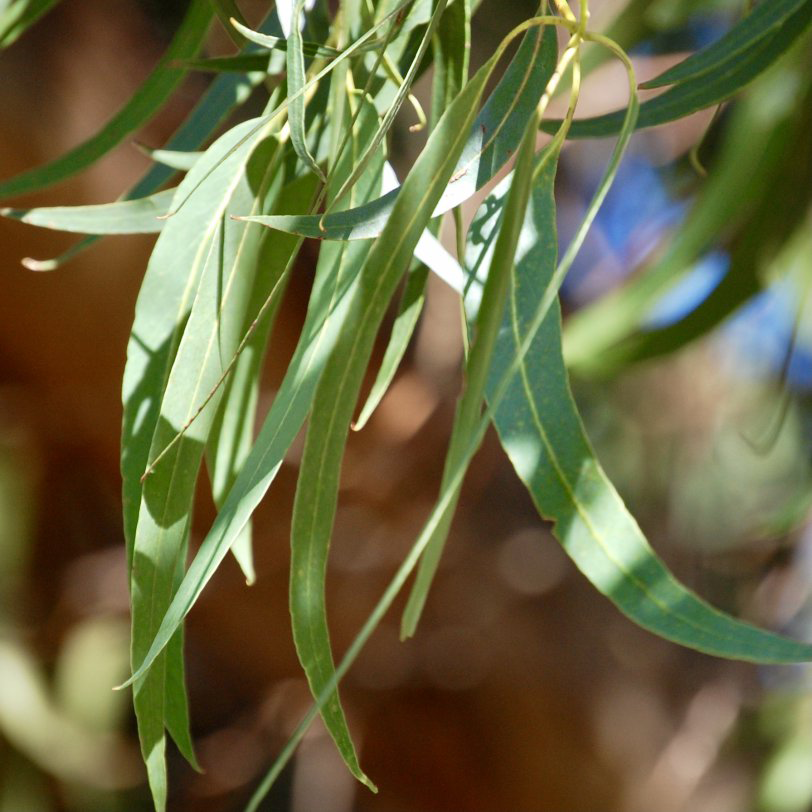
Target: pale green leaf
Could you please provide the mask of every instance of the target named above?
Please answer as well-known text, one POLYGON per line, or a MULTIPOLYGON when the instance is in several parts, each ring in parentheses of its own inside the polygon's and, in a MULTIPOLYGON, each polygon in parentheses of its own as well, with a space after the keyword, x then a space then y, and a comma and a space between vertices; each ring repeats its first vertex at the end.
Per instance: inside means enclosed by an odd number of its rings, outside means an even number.
MULTIPOLYGON (((166 223, 153 253, 138 301, 124 380, 124 426, 122 448, 125 529, 131 572, 133 615, 133 663, 138 664, 182 573, 193 487, 196 472, 195 457, 202 454, 206 424, 205 413, 141 488, 140 478, 149 463, 188 421, 191 398, 197 407, 224 358, 229 358, 227 341, 243 326, 243 315, 233 306, 221 313, 218 309, 221 272, 224 286, 229 278, 239 279, 232 294, 237 300, 251 284, 250 273, 236 274, 238 252, 242 250, 243 227, 226 216, 229 204, 244 211, 258 195, 245 178, 245 168, 259 135, 244 141, 243 134, 254 131, 254 122, 246 122, 223 136, 206 154, 179 187, 178 195, 202 182, 193 200, 166 223), (202 363, 198 345, 209 340, 207 361, 202 363), (230 148, 242 139, 239 149, 230 148), (187 356, 197 355, 193 364, 187 356)), ((177 668, 164 662, 134 688, 134 699, 143 751, 157 808, 165 802, 164 728, 177 708, 185 709, 184 689, 177 668)), ((170 730, 180 746, 189 741, 173 725, 170 730)), ((186 757, 193 759, 191 751, 184 747, 186 757)))
POLYGON ((54 6, 60 0, 17 0, 0 10, 0 49, 10 46, 29 28, 54 6))
MULTIPOLYGON (((528 31, 512 61, 471 128, 468 140, 433 215, 439 216, 465 201, 486 184, 514 153, 520 142, 525 123, 535 108, 555 67, 556 40, 553 28, 537 26, 528 31)), ((393 190, 377 200, 354 209, 322 216, 274 217, 257 220, 270 227, 314 238, 343 240, 368 239, 380 235, 390 217, 400 190, 393 190)))
POLYGON ((79 206, 44 207, 32 209, 0 209, 1 215, 32 225, 55 230, 85 234, 103 235, 118 234, 157 233, 163 226, 163 221, 158 219, 168 212, 176 190, 171 189, 137 200, 124 200, 111 203, 79 206))

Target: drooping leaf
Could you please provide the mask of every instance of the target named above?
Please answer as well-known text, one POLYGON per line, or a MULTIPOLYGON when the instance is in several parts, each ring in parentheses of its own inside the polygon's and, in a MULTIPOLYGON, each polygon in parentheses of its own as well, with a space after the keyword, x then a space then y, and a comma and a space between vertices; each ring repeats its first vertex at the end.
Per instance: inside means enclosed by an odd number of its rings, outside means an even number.
MULTIPOLYGON (((209 437, 206 458, 212 486, 213 499, 218 509, 222 507, 253 445, 259 390, 259 379, 268 340, 283 298, 288 269, 302 241, 292 235, 273 234, 264 229, 262 245, 257 255, 257 272, 242 332, 244 336, 254 327, 223 387, 222 400, 209 437)), ((301 210, 312 200, 315 189, 315 179, 311 176, 302 176, 287 183, 276 199, 274 209, 281 212, 301 210)), ((252 550, 252 528, 249 520, 231 549, 250 585, 255 579, 252 550)))
MULTIPOLYGON (((377 242, 364 263, 363 269, 347 276, 340 288, 336 288, 334 274, 322 281, 317 274, 306 321, 298 347, 257 440, 228 498, 193 561, 167 612, 147 655, 127 684, 140 677, 152 664, 178 628, 272 482, 287 450, 298 432, 311 405, 314 391, 328 357, 335 359, 341 355, 336 342, 347 339, 353 332, 347 330, 348 291, 352 291, 359 273, 366 273, 368 285, 386 280, 390 296, 409 260, 464 147, 465 138, 487 81, 500 57, 499 51, 475 75, 447 111, 406 180, 398 198, 397 217, 388 227, 388 237, 377 242)), ((364 326, 364 346, 370 345, 386 307, 380 290, 364 326)), ((357 365, 360 360, 346 356, 357 365)), ((356 296, 352 305, 359 307, 356 296)))
POLYGON ((561 352, 559 311, 556 304, 549 308, 538 332, 534 328, 555 277, 557 247, 552 184, 537 186, 521 244, 524 248, 516 267, 509 305, 495 353, 489 384, 489 398, 504 392, 494 407, 494 422, 502 443, 521 479, 525 483, 541 515, 554 523, 553 531, 568 554, 592 583, 635 622, 665 638, 719 656, 762 662, 792 662, 812 659, 812 646, 790 641, 731 618, 707 604, 677 582, 651 548, 598 463, 586 437, 571 394, 561 352), (518 357, 523 357, 515 374, 509 374, 518 357))
MULTIPOLYGON (((781 58, 799 38, 806 34, 812 21, 812 0, 804 0, 803 4, 776 29, 774 33, 747 50, 734 54, 721 67, 717 67, 712 73, 681 81, 658 96, 641 104, 637 125, 638 129, 654 126, 676 120, 708 107, 719 104, 737 93, 781 58)), ((608 136, 618 132, 623 120, 624 110, 574 122, 568 134, 569 138, 588 138, 608 136)), ((548 121, 542 123, 542 130, 554 132, 560 122, 548 121)))
MULTIPOLYGON (((468 140, 448 184, 432 216, 439 216, 465 201, 486 184, 506 162, 518 147, 525 123, 537 104, 555 67, 555 33, 551 26, 538 26, 527 32, 514 58, 471 128, 468 140)), ((377 200, 354 209, 322 216, 274 217, 257 220, 270 227, 313 238, 339 240, 369 239, 380 235, 390 217, 400 190, 393 190, 377 200)))
MULTIPOLYGON (((253 30, 233 19, 232 26, 248 40, 268 50, 288 51, 288 41, 285 37, 272 36, 253 30)), ((338 50, 318 43, 302 40, 301 49, 305 56, 312 57, 335 57, 340 53, 338 50)))
POLYGON ((759 42, 768 37, 804 4, 805 0, 775 0, 760 3, 722 37, 711 45, 695 53, 652 79, 640 84, 644 88, 654 88, 698 78, 718 70, 723 70, 730 61, 744 52, 757 46, 759 42))
MULTIPOLYGON (((206 154, 178 188, 179 195, 201 183, 193 200, 167 222, 151 258, 138 301, 123 383, 124 418, 122 464, 125 528, 131 572, 133 628, 132 654, 135 667, 141 661, 155 628, 182 575, 194 483, 209 419, 204 412, 142 487, 140 480, 150 460, 155 458, 184 426, 191 410, 205 397, 207 384, 215 377, 245 316, 235 304, 221 310, 220 294, 236 302, 251 286, 250 257, 242 238, 246 230, 225 215, 230 204, 244 211, 259 194, 260 183, 245 177, 246 165, 259 136, 259 132, 232 151, 232 146, 253 130, 254 122, 246 122, 223 136, 206 154), (244 258, 250 271, 235 273, 244 258)), ((169 710, 186 705, 181 673, 163 660, 157 669, 134 686, 134 699, 143 753, 157 809, 164 808, 166 788, 164 726, 169 723, 169 710)), ((170 731, 188 759, 194 760, 187 735, 170 726, 170 731)), ((251 241, 258 242, 259 234, 252 230, 251 241)), ((174 649, 181 658, 180 645, 174 649)))
MULTIPOLYGON (((458 478, 481 415, 488 376, 513 272, 513 266, 526 210, 534 184, 534 155, 538 124, 538 112, 528 120, 513 172, 495 223, 492 218, 494 208, 490 198, 480 209, 470 231, 475 258, 473 274, 476 278, 479 264, 487 263, 486 279, 475 321, 472 340, 465 367, 465 386, 457 405, 450 443, 445 460, 441 490, 449 489, 451 480, 458 478), (481 239, 484 226, 479 220, 490 221, 493 240, 481 239), (480 240, 493 250, 486 255, 480 248, 480 240)), ((440 521, 423 553, 418 571, 402 617, 401 637, 409 637, 414 634, 443 551, 462 485, 461 480, 451 496, 440 521)), ((559 145, 554 144, 542 153, 540 163, 557 163, 559 145)), ((541 182, 552 184, 554 173, 548 172, 541 182)))
MULTIPOLYGON (((313 545, 320 535, 314 532, 321 520, 319 513, 311 509, 307 498, 314 479, 320 479, 320 473, 313 470, 312 443, 311 437, 317 428, 323 406, 323 390, 320 382, 314 393, 312 417, 299 474, 291 528, 290 606, 292 629, 298 656, 314 694, 318 692, 333 668, 324 604, 324 583, 326 571, 326 550, 313 545)), ((378 126, 377 111, 367 99, 357 115, 349 149, 344 152, 331 174, 331 195, 335 195, 354 172, 364 146, 370 142, 378 126)), ((325 723, 349 769, 360 780, 374 790, 374 786, 361 770, 337 694, 322 712, 325 723)), ((368 243, 334 243, 321 246, 325 261, 346 266, 348 273, 355 276, 365 260, 371 247, 368 243)), ((369 161, 361 181, 351 188, 353 199, 348 200, 348 205, 357 205, 356 196, 370 198, 379 195, 384 158, 382 149, 375 160, 369 161)), ((342 336, 348 327, 346 319, 342 325, 342 336)), ((353 299, 348 297, 349 309, 353 299)))
POLYGON ((60 0, 16 0, 0 11, 0 49, 8 47, 14 43, 21 35, 53 7, 60 0))
POLYGON ((125 138, 149 121, 168 99, 183 79, 185 71, 175 65, 177 61, 195 56, 203 43, 213 13, 210 0, 192 0, 185 17, 172 42, 154 70, 123 108, 116 114, 100 132, 51 163, 24 172, 0 183, 0 198, 13 197, 57 183, 85 169, 122 142, 125 138))
POLYGON ((445 108, 456 96, 468 78, 471 41, 471 7, 470 0, 455 0, 446 7, 433 40, 433 64, 432 103, 430 120, 433 127, 439 120, 445 108))
MULTIPOLYGON (((326 182, 325 175, 308 148, 306 132, 305 114, 306 100, 304 92, 306 82, 304 54, 302 47, 302 34, 299 25, 292 25, 287 38, 287 78, 289 99, 288 110, 288 119, 290 130, 291 142, 297 154, 304 164, 320 178, 326 182)), ((293 9, 293 19, 297 21, 303 13, 305 0, 294 0, 293 9)))

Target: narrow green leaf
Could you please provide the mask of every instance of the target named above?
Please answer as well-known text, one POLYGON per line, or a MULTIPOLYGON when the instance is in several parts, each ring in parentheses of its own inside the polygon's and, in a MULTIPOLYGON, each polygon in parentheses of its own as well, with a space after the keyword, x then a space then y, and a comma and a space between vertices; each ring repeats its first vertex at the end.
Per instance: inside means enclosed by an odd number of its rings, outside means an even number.
POLYGON ((446 8, 433 39, 433 64, 432 103, 430 120, 433 127, 445 109, 461 90, 468 78, 471 41, 471 9, 470 0, 454 0, 446 8))
MULTIPOLYGON (((319 383, 314 392, 313 409, 298 480, 291 527, 290 608, 293 634, 297 652, 313 693, 317 694, 333 667, 324 602, 324 585, 326 574, 326 548, 318 545, 323 514, 309 503, 314 478, 327 487, 322 478, 323 462, 311 453, 313 438, 318 434, 320 417, 324 409, 324 397, 331 397, 319 383)), ((337 194, 344 186, 345 180, 353 174, 365 145, 371 141, 378 127, 378 116, 373 104, 367 100, 359 112, 348 149, 331 175, 331 195, 337 194)), ((361 770, 337 694, 322 712, 325 724, 350 771, 362 782, 374 790, 374 786, 361 770)), ((323 245, 321 250, 329 263, 334 262, 334 255, 347 267, 346 273, 356 277, 371 248, 370 243, 334 243, 323 245)), ((378 193, 384 161, 384 154, 380 149, 376 158, 367 163, 363 193, 368 197, 378 193)), ((338 342, 351 327, 345 316, 338 342)), ((349 206, 361 201, 350 199, 349 206)), ((355 197, 357 184, 350 191, 355 197)), ((325 371, 330 369, 329 360, 325 371)))
MULTIPOLYGON (((182 380, 182 372, 211 374, 220 354, 202 366, 199 355, 194 363, 173 364, 179 347, 183 360, 206 329, 222 342, 229 334, 217 308, 217 275, 243 227, 224 216, 233 195, 243 211, 255 196, 242 178, 258 134, 220 161, 256 122, 246 122, 223 136, 206 154, 178 188, 178 195, 198 185, 199 178, 206 177, 192 202, 167 222, 153 252, 138 301, 123 385, 124 416, 122 463, 125 534, 131 571, 133 615, 133 664, 138 665, 145 651, 145 640, 149 640, 181 574, 187 538, 190 503, 181 485, 188 485, 188 469, 181 464, 177 481, 172 461, 187 464, 190 455, 202 451, 200 436, 193 432, 141 490, 140 478, 151 456, 166 444, 167 435, 182 428, 182 399, 195 393, 195 381, 182 380), (195 298, 201 276, 210 281, 195 298)), ((187 708, 182 683, 182 661, 179 643, 167 652, 176 655, 135 686, 134 699, 144 757, 157 808, 165 805, 164 725, 187 708)), ((169 729, 188 759, 194 759, 186 732, 178 733, 176 720, 169 729)), ((205 421, 197 421, 194 432, 200 432, 205 421)), ((188 717, 182 727, 188 730, 188 717)))
MULTIPOLYGON (((288 36, 287 59, 287 78, 289 99, 288 114, 291 141, 297 156, 323 181, 327 181, 324 173, 312 155, 307 144, 305 117, 306 100, 304 92, 306 80, 304 54, 302 48, 302 34, 299 25, 293 25, 288 36)), ((305 0, 295 0, 293 10, 294 20, 298 20, 302 14, 305 0)))
POLYGON ((157 218, 167 213, 176 190, 170 189, 138 200, 123 200, 110 203, 79 206, 45 207, 30 209, 0 209, 0 215, 32 225, 55 230, 85 234, 104 235, 117 234, 155 233, 161 230, 163 222, 157 218))
POLYGON ((425 291, 429 268, 420 262, 408 275, 388 344, 377 375, 366 401, 352 428, 356 431, 360 431, 364 428, 391 385, 407 349, 425 303, 425 291))
POLYGON ((29 28, 54 6, 60 0, 18 0, 0 11, 0 49, 8 47, 12 44, 29 28))
POLYGON ((129 135, 150 120, 176 89, 185 75, 185 71, 174 66, 177 61, 195 56, 204 41, 212 15, 210 0, 192 0, 186 15, 172 42, 154 70, 123 108, 116 114, 100 132, 49 164, 29 170, 0 183, 0 198, 16 196, 57 183, 85 169, 119 144, 129 135))
MULTIPOLYGON (((526 210, 534 183, 534 154, 539 118, 537 113, 529 118, 513 172, 495 223, 492 219, 494 207, 490 198, 480 208, 469 233, 475 259, 473 276, 481 262, 487 263, 487 275, 476 318, 474 336, 465 366, 465 387, 457 405, 450 443, 445 462, 441 490, 447 489, 451 480, 458 476, 470 441, 475 432, 482 409, 488 375, 513 271, 513 266, 526 210), (495 238, 492 242, 482 233, 485 227, 483 221, 490 222, 495 238), (485 258, 479 244, 492 246, 492 252, 485 258)), ((437 528, 425 548, 413 587, 402 617, 401 638, 409 637, 414 634, 442 554, 459 497, 461 481, 451 497, 437 528)), ((558 146, 554 145, 542 153, 539 164, 557 164, 558 146)), ((555 172, 547 172, 541 183, 551 185, 555 172)))
MULTIPOLYGON (((253 446, 259 388, 259 380, 266 348, 279 308, 283 300, 286 272, 302 241, 296 237, 263 230, 263 242, 257 258, 257 273, 242 333, 247 334, 254 322, 258 321, 223 388, 222 400, 209 439, 206 458, 212 486, 213 499, 219 511, 222 506, 253 446)), ((315 179, 308 174, 285 184, 273 208, 280 212, 301 210, 309 204, 315 191, 315 179)), ((250 585, 254 580, 251 521, 249 520, 231 549, 250 585)))
MULTIPOLYGON (((731 57, 722 68, 715 69, 712 73, 683 81, 641 105, 637 125, 638 129, 650 127, 669 122, 722 102, 731 97, 770 67, 802 36, 806 34, 812 20, 812 0, 804 0, 803 4, 773 34, 752 47, 731 57)), ((586 138, 601 137, 617 133, 622 123, 625 111, 621 110, 601 116, 573 121, 568 138, 586 138)), ((548 121, 542 123, 542 129, 553 133, 560 122, 548 121)))
MULTIPOLYGON (((180 152, 198 149, 233 111, 245 102, 262 79, 264 74, 253 73, 245 75, 220 75, 215 79, 187 118, 166 145, 166 150, 180 152)), ((136 199, 151 195, 173 177, 176 167, 170 165, 155 165, 124 195, 122 199, 136 199)), ((51 271, 60 267, 92 246, 100 238, 91 236, 81 241, 56 258, 41 260, 23 260, 25 266, 38 271, 51 271)), ((276 13, 270 12, 261 29, 273 32, 280 32, 276 13)))
POLYGON ((694 79, 718 70, 724 70, 727 64, 735 57, 752 48, 757 47, 758 43, 769 36, 804 4, 805 0, 773 0, 759 4, 717 41, 692 55, 656 77, 641 84, 641 88, 654 88, 694 79))
POLYGON ((560 315, 557 304, 548 309, 543 306, 555 284, 556 240, 552 184, 537 187, 522 244, 525 248, 517 263, 508 310, 494 357, 488 397, 496 397, 506 373, 509 381, 495 407, 494 422, 504 447, 542 516, 554 522, 554 532, 568 554, 590 581, 636 623, 672 641, 719 656, 762 662, 794 662, 812 659, 812 646, 790 641, 736 620, 716 610, 679 584, 651 549, 591 450, 569 389, 560 343, 560 315), (534 330, 539 314, 548 311, 538 331, 534 330), (520 356, 517 372, 511 372, 520 356))
MULTIPOLYGON (((438 217, 468 199, 486 184, 517 150, 527 120, 535 108, 555 67, 556 41, 555 32, 551 26, 537 26, 526 34, 514 58, 472 126, 468 140, 433 215, 438 217)), ((400 190, 392 190, 377 200, 354 209, 326 215, 263 218, 256 221, 275 229, 314 238, 334 240, 369 239, 380 235, 390 217, 400 190)))
MULTIPOLYGON (((302 338, 258 438, 226 502, 201 546, 167 612, 147 655, 127 684, 141 677, 164 648, 217 568, 273 480, 286 452, 299 430, 310 407, 314 391, 328 357, 335 359, 343 353, 333 349, 341 338, 346 342, 355 332, 347 329, 345 311, 359 273, 348 272, 340 288, 335 285, 335 274, 322 281, 317 274, 302 338), (329 296, 321 287, 330 282, 329 296)), ((384 301, 385 290, 379 290, 363 331, 364 347, 372 342, 379 322, 401 274, 409 262, 422 233, 464 147, 464 134, 468 131, 486 83, 496 64, 501 50, 481 68, 447 111, 406 180, 398 197, 397 218, 388 225, 385 237, 375 243, 361 271, 366 276, 366 284, 374 288, 386 281, 390 296, 384 301)))

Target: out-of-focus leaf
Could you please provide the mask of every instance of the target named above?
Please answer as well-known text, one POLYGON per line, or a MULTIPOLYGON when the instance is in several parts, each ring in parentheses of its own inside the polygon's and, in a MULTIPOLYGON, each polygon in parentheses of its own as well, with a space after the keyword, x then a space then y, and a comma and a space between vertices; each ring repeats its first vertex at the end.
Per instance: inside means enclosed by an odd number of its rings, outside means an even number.
POLYGON ((230 56, 212 57, 199 59, 185 60, 184 65, 187 69, 205 72, 221 73, 225 72, 244 73, 259 72, 268 75, 271 59, 269 55, 258 53, 246 53, 230 56))
MULTIPOLYGON (((139 664, 182 575, 194 485, 206 437, 216 409, 217 396, 141 486, 141 477, 149 463, 173 441, 221 374, 222 359, 230 359, 243 324, 247 297, 252 287, 253 252, 262 232, 248 231, 228 217, 228 212, 250 208, 255 200, 262 199, 265 166, 258 177, 246 174, 248 161, 262 133, 251 120, 231 130, 211 147, 179 187, 178 196, 197 190, 186 206, 168 220, 152 254, 137 305, 123 385, 124 416, 122 463, 125 528, 131 572, 134 667, 139 664)), ((165 805, 166 786, 164 725, 169 729, 185 756, 193 762, 182 674, 182 651, 177 636, 170 652, 177 667, 165 660, 134 686, 134 699, 143 753, 156 806, 160 811, 165 805)))
POLYGON ((55 230, 85 234, 103 235, 117 234, 155 233, 161 230, 164 222, 156 218, 167 214, 176 190, 169 189, 139 200, 124 200, 111 203, 79 206, 45 207, 30 209, 1 209, 0 215, 32 225, 55 230))
POLYGON ((0 183, 0 198, 13 197, 57 183, 85 169, 122 142, 126 137, 149 121, 168 99, 183 79, 185 71, 175 65, 176 61, 194 57, 203 43, 213 13, 210 0, 192 0, 185 17, 172 42, 154 70, 123 108, 108 123, 100 132, 51 163, 24 172, 0 183))
MULTIPOLYGON (((288 51, 288 41, 285 37, 272 36, 253 30, 233 19, 232 26, 248 40, 268 50, 288 51)), ((313 42, 302 40, 301 47, 303 54, 309 57, 326 57, 330 58, 339 55, 339 50, 313 42)))
POLYGON ((641 84, 642 88, 654 88, 698 78, 711 72, 724 69, 733 58, 754 47, 769 36, 804 4, 805 0, 774 0, 760 3, 722 37, 711 45, 692 55, 656 77, 641 84))
POLYGON ((29 28, 54 6, 60 0, 17 0, 0 11, 0 49, 6 48, 12 44, 29 28))
MULTIPOLYGON (((724 235, 749 218, 765 196, 771 201, 776 193, 775 171, 787 157, 787 148, 803 136, 795 109, 805 109, 804 97, 787 89, 798 86, 792 74, 782 72, 764 78, 735 108, 728 123, 718 158, 687 218, 680 226, 662 257, 651 267, 614 292, 575 313, 566 323, 564 333, 564 354, 569 368, 581 374, 604 374, 620 364, 628 348, 614 347, 640 329, 658 298, 724 235)), ((742 283, 742 288, 752 292, 752 285, 742 283)))
MULTIPOLYGON (((721 67, 717 67, 712 73, 684 80, 641 105, 637 125, 638 129, 654 126, 678 119, 722 102, 734 95, 775 63, 802 36, 806 34, 812 19, 812 0, 804 0, 803 4, 777 28, 774 33, 754 46, 732 56, 721 67)), ((625 111, 621 110, 606 115, 574 121, 568 133, 568 138, 590 138, 611 135, 619 132, 625 111)), ((548 121, 542 123, 542 129, 553 133, 561 122, 548 121)))
MULTIPOLYGON (((445 190, 432 216, 439 216, 465 201, 486 184, 506 162, 518 147, 525 123, 534 110, 555 67, 556 38, 551 26, 533 28, 525 36, 514 58, 471 128, 468 140, 445 190)), ((379 236, 390 217, 400 190, 393 190, 377 200, 351 210, 329 214, 323 219, 320 215, 264 218, 258 221, 275 229, 321 239, 348 240, 373 238, 379 236)))

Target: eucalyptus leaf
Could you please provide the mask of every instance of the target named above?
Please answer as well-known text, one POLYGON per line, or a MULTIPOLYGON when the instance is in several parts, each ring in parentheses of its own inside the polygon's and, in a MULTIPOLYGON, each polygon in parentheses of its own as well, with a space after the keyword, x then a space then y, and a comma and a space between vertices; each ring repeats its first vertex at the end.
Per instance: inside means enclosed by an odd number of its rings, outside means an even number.
MULTIPOLYGON (((555 279, 557 246, 552 183, 537 185, 521 244, 525 247, 517 263, 508 308, 495 353, 489 385, 490 398, 500 391, 500 382, 522 354, 522 360, 494 408, 494 422, 503 446, 543 517, 553 522, 553 532, 586 578, 636 623, 670 640, 719 656, 762 662, 790 662, 812 659, 812 646, 788 640, 736 620, 715 609, 679 584, 652 550, 597 461, 587 439, 571 394, 561 352, 559 308, 555 305, 549 309, 539 330, 533 336, 533 325, 555 279), (527 352, 521 350, 530 338, 527 352)), ((485 247, 492 238, 486 231, 480 235, 485 247)))
POLYGON ((54 6, 60 1, 58 0, 17 0, 0 10, 0 49, 8 47, 14 43, 18 38, 54 6))
POLYGON ((654 88, 694 79, 718 70, 724 69, 731 60, 749 49, 756 47, 760 41, 767 38, 793 14, 803 6, 805 0, 774 0, 760 3, 716 42, 692 55, 656 77, 641 84, 642 88, 654 88))
MULTIPOLYGON (((778 61, 799 38, 806 35, 812 20, 812 0, 804 0, 801 6, 778 27, 772 35, 760 40, 752 47, 733 54, 720 66, 710 73, 684 80, 641 105, 637 123, 638 129, 655 126, 682 118, 700 110, 720 103, 730 98, 778 61)), ((591 138, 612 135, 619 132, 625 112, 621 110, 606 115, 574 121, 568 133, 568 138, 591 138)), ((555 121, 542 122, 542 129, 553 133, 560 123, 555 121)))
MULTIPOLYGON (((261 193, 251 187, 263 185, 246 177, 246 166, 260 136, 251 120, 227 133, 206 153, 177 190, 198 187, 194 200, 168 221, 156 244, 138 300, 124 380, 124 428, 122 444, 125 526, 131 572, 133 628, 133 664, 139 663, 183 571, 194 483, 216 401, 193 425, 141 487, 141 477, 147 466, 174 439, 220 374, 220 366, 245 318, 237 304, 223 310, 223 301, 244 298, 251 287, 251 244, 261 236, 254 229, 247 243, 245 227, 226 216, 230 205, 244 211, 261 193), (245 133, 255 132, 251 139, 243 139, 245 133), (242 139, 238 149, 230 149, 242 139)), ((164 728, 171 708, 186 705, 182 676, 169 680, 164 657, 156 668, 133 688, 142 749, 157 810, 163 810, 166 800, 164 728)), ((170 728, 178 745, 188 744, 188 735, 181 738, 170 728)), ((183 754, 193 762, 195 756, 187 745, 183 754)))
MULTIPOLYGON (((540 98, 555 67, 556 40, 553 28, 537 26, 527 32, 516 54, 471 128, 466 145, 433 214, 439 216, 468 199, 486 184, 516 151, 526 122, 540 98)), ((400 191, 394 189, 377 200, 350 210, 321 216, 306 215, 286 217, 265 217, 255 221, 275 229, 318 239, 349 240, 374 238, 381 234, 391 215, 400 191)))
POLYGON ((185 71, 175 66, 177 61, 195 56, 204 41, 212 16, 211 0, 192 0, 185 17, 172 42, 154 70, 126 104, 100 132, 51 163, 27 171, 0 183, 0 198, 16 196, 57 183, 85 169, 121 143, 124 139, 151 119, 168 99, 184 78, 185 71))
POLYGON ((79 206, 44 207, 32 209, 0 209, 0 215, 32 225, 55 230, 85 234, 103 235, 118 234, 157 233, 163 226, 163 221, 158 219, 168 212, 176 190, 168 189, 145 198, 134 200, 123 200, 110 203, 79 206))

